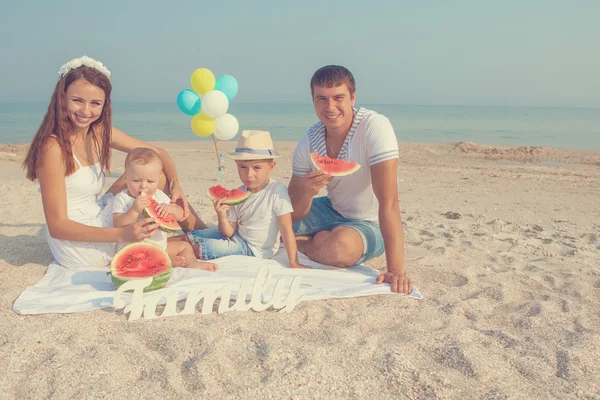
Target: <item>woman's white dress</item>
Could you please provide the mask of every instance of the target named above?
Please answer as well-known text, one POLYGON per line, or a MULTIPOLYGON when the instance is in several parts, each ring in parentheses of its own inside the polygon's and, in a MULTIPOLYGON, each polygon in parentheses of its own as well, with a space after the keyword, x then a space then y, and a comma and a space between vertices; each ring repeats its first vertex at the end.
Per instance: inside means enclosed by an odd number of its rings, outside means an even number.
MULTIPOLYGON (((103 227, 112 227, 112 199, 108 195, 101 199, 100 194, 105 182, 105 177, 99 162, 91 166, 82 166, 74 154, 74 159, 79 167, 72 175, 65 177, 68 219, 90 226, 103 227)), ((116 243, 98 242, 81 242, 65 240, 59 240, 51 237, 46 225, 46 237, 52 253, 56 261, 61 265, 69 269, 107 268, 116 252, 116 243)))

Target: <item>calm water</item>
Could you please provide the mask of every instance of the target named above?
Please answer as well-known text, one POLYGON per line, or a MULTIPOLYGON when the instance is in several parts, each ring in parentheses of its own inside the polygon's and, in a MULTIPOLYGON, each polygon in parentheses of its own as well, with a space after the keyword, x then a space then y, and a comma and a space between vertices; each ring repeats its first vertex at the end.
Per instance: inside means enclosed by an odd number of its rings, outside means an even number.
MULTIPOLYGON (((386 105, 362 105, 386 115, 391 121, 400 142, 444 143, 462 141, 470 141, 485 144, 510 145, 531 145, 551 147, 585 149, 600 149, 600 109, 512 107, 434 106, 386 105)), ((144 140, 190 141, 195 140, 212 140, 199 138, 191 132, 190 123, 191 117, 181 113, 174 103, 118 103, 113 106, 113 124, 126 133, 144 140)), ((228 111, 237 117, 240 123, 240 129, 268 129, 275 140, 297 141, 309 127, 317 121, 311 104, 240 104, 233 102, 228 111)), ((47 104, 0 103, 0 143, 24 143, 29 141, 39 125, 47 108, 47 104)))

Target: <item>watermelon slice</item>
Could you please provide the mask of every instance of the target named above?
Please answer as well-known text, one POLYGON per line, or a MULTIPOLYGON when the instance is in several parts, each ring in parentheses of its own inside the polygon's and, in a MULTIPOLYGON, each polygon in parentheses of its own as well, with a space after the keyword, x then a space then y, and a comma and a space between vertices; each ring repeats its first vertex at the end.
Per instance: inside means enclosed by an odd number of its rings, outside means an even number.
POLYGON ((321 170, 325 173, 335 177, 340 177, 349 175, 355 172, 360 169, 360 164, 354 162, 350 162, 343 160, 333 159, 327 156, 320 156, 316 151, 311 154, 311 160, 313 165, 317 170, 321 170))
POLYGON ((167 283, 170 277, 171 266, 171 261, 166 251, 154 244, 145 242, 137 242, 128 245, 118 251, 113 258, 110 266, 110 270, 113 283, 117 288, 128 281, 150 277, 153 277, 152 284, 144 289, 144 292, 155 290, 164 287, 167 283))
POLYGON ((150 203, 149 207, 144 208, 143 213, 146 217, 150 217, 154 219, 159 225, 159 229, 171 233, 181 230, 181 228, 176 219, 173 215, 169 214, 164 217, 159 217, 157 209, 159 203, 150 196, 148 196, 150 203))
POLYGON ((228 190, 221 185, 217 185, 210 188, 206 191, 207 196, 213 201, 219 199, 224 199, 223 204, 231 205, 235 205, 243 202, 249 198, 251 194, 250 192, 244 191, 237 189, 228 190))

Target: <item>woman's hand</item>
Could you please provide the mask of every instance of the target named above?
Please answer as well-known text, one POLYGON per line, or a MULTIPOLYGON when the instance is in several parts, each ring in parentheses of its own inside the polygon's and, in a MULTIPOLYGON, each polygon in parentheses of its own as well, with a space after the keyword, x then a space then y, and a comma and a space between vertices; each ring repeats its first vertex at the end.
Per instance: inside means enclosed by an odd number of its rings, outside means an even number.
POLYGON ((179 183, 179 180, 174 180, 171 185, 171 204, 179 204, 183 209, 183 216, 180 221, 187 219, 189 212, 189 206, 188 201, 179 183))
POLYGON ((167 216, 172 214, 171 209, 171 207, 175 207, 177 206, 170 204, 162 203, 157 206, 157 212, 158 216, 162 218, 166 218, 167 216))
POLYGON ((155 233, 159 226, 153 218, 146 218, 136 222, 123 227, 124 231, 124 238, 123 242, 135 242, 142 241, 147 238, 151 236, 155 233))

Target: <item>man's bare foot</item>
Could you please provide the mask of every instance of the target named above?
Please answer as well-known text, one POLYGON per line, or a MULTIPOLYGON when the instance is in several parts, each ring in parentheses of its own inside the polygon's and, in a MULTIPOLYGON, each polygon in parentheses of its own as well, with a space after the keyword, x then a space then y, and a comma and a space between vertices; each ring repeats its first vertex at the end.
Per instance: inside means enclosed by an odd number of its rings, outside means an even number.
POLYGON ((217 271, 218 267, 216 264, 209 262, 201 261, 197 260, 192 262, 187 265, 188 268, 198 269, 205 270, 213 272, 217 271))
POLYGON ((183 256, 176 256, 171 260, 172 262, 172 267, 185 267, 187 262, 186 258, 183 256))

